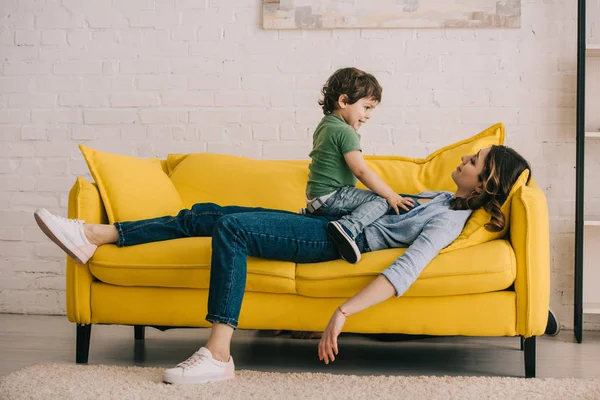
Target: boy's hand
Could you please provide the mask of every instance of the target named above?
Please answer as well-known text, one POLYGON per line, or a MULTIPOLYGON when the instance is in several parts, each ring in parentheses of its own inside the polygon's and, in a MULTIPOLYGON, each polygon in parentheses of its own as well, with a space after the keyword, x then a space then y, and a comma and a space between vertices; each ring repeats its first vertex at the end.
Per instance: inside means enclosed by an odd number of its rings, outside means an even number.
POLYGON ((399 214, 398 205, 405 211, 409 211, 408 207, 413 208, 414 206, 414 200, 411 198, 405 198, 395 193, 387 197, 386 196, 386 200, 398 216, 399 214))

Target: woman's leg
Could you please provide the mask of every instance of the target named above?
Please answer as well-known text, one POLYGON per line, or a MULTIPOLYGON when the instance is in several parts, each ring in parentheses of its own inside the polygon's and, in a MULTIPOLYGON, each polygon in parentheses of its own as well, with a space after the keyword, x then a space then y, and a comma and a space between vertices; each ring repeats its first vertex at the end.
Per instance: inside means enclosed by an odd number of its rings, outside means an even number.
MULTIPOLYGON (((206 345, 188 359, 174 368, 165 371, 163 378, 168 383, 196 383, 211 380, 224 380, 233 377, 233 360, 230 356, 230 344, 233 333, 237 326, 245 289, 248 256, 303 263, 322 262, 340 258, 339 252, 325 231, 325 226, 330 219, 325 217, 314 217, 288 213, 258 212, 224 216, 216 222, 213 233, 210 283, 207 320, 213 323, 211 333, 206 345)), ((361 234, 357 240, 364 252, 368 251, 361 234)))
POLYGON ((246 281, 248 256, 294 262, 305 263, 328 261, 340 258, 337 248, 325 231, 325 226, 328 220, 323 218, 270 213, 251 213, 225 216, 217 223, 213 232, 210 287, 207 320, 213 323, 213 330, 206 346, 213 354, 215 358, 224 361, 228 359, 230 354, 230 340, 233 329, 237 327, 246 281), (228 338, 223 332, 229 333, 228 338))
POLYGON ((115 225, 103 224, 87 224, 87 223, 83 225, 83 230, 86 237, 90 242, 97 246, 114 243, 118 242, 119 235, 118 231, 115 225))
MULTIPOLYGON (((97 246, 105 244, 115 243, 119 246, 126 246, 185 237, 195 237, 210 236, 215 223, 221 216, 238 213, 261 212, 291 213, 287 211, 235 206, 220 206, 213 203, 197 203, 190 209, 181 210, 176 216, 166 216, 130 222, 117 222, 112 225, 108 224, 83 224, 83 232, 86 238, 93 244, 97 246)), ((62 217, 54 216, 55 223, 73 221, 62 217)), ((44 211, 43 215, 50 214, 44 210, 37 210, 36 214, 44 211)))
MULTIPOLYGON (((115 243, 120 247, 187 237, 210 237, 215 224, 222 216, 226 215, 242 213, 269 212, 285 214, 294 214, 286 211, 234 206, 222 206, 212 203, 197 203, 190 209, 181 210, 176 216, 167 216, 132 222, 118 222, 114 224, 118 233, 118 239, 115 243)), ((114 233, 110 238, 114 240, 114 233)))
POLYGON ((34 214, 36 221, 44 233, 70 256, 79 263, 84 264, 92 257, 99 245, 115 243, 119 246, 127 246, 145 243, 186 237, 203 236, 210 236, 215 223, 221 216, 231 214, 270 211, 274 213, 293 214, 285 211, 233 206, 222 207, 212 203, 198 203, 188 210, 181 210, 177 216, 168 216, 130 222, 117 222, 113 225, 95 224, 85 224, 83 221, 61 217, 53 214, 44 209, 37 210, 34 214))
POLYGON ((325 231, 326 218, 309 217, 291 213, 253 212, 224 216, 215 223, 213 233, 210 283, 207 320, 213 323, 211 333, 206 345, 196 352, 187 360, 170 369, 164 370, 163 381, 171 383, 195 383, 231 379, 234 375, 233 360, 230 356, 230 344, 233 333, 238 324, 238 320, 245 288, 247 258, 250 256, 287 261, 306 262, 326 261, 339 258, 339 253, 325 231))

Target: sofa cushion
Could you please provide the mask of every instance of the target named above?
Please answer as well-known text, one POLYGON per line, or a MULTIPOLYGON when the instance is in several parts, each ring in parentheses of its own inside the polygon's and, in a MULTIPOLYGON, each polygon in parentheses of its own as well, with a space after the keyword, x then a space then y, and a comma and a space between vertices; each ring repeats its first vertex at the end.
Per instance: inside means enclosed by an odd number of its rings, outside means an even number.
MULTIPOLYGON (((90 261, 90 270, 96 279, 106 283, 122 286, 197 288, 205 289, 209 288, 211 245, 211 238, 186 238, 121 248, 111 245, 101 246, 90 261)), ((346 297, 354 295, 403 253, 406 249, 390 249, 364 254, 361 262, 353 265, 341 260, 312 264, 304 264, 249 258, 246 291, 254 292, 299 294, 310 297, 346 297)), ((440 255, 431 262, 405 296, 435 296, 480 293, 506 289, 514 282, 516 271, 514 254, 509 243, 503 240, 498 240, 440 255)))
POLYGON ((305 206, 305 187, 308 177, 308 170, 306 162, 297 164, 279 161, 256 160, 242 157, 208 153, 197 153, 185 156, 175 155, 169 157, 167 164, 171 172, 170 178, 180 194, 186 207, 191 207, 194 203, 205 202, 212 202, 221 205, 234 205, 252 207, 261 207, 286 210, 297 212, 299 208, 305 206))
POLYGON ((157 159, 145 159, 101 152, 82 145, 78 145, 81 151, 100 192, 105 207, 109 222, 122 221, 133 221, 167 215, 176 215, 183 207, 180 196, 161 165, 161 161, 157 159))
MULTIPOLYGON (((307 178, 309 161, 305 160, 280 161, 258 160, 235 156, 206 153, 194 154, 169 154, 167 161, 167 170, 184 203, 188 207, 198 202, 213 202, 222 205, 256 206, 294 211, 304 206, 305 201, 304 197, 307 178)), ((413 158, 398 156, 366 156, 367 164, 394 189, 399 193, 416 193, 427 190, 446 190, 453 191, 457 188, 451 178, 451 173, 461 161, 462 155, 473 154, 486 147, 503 143, 505 135, 504 124, 498 123, 469 138, 442 148, 431 154, 426 158, 413 158)), ((358 187, 365 188, 360 182, 358 187)))
MULTIPOLYGON (((461 162, 461 157, 465 155, 474 154, 481 149, 493 145, 499 145, 504 143, 505 129, 503 124, 499 123, 489 127, 478 134, 461 141, 444 147, 432 153, 425 158, 412 158, 400 156, 366 156, 367 164, 376 173, 398 193, 415 194, 424 191, 432 190, 455 191, 457 186, 452 179, 451 174, 461 162)), ((364 188, 361 182, 356 186, 364 188)))
POLYGON ((99 223, 106 224, 108 221, 105 208, 100 195, 98 187, 96 184, 90 182, 83 177, 79 176, 71 189, 69 195, 68 214, 68 218, 84 220, 89 223, 99 223))
MULTIPOLYGON (((100 246, 89 263, 90 270, 96 279, 109 284, 124 286, 189 288, 200 288, 205 289, 209 288, 211 249, 211 238, 197 237, 199 238, 185 238, 119 248, 114 245, 104 245, 100 246)), ((295 285, 294 280, 296 263, 267 260, 250 257, 248 262, 247 291, 275 293, 295 293, 295 285)))
MULTIPOLYGON (((510 243, 504 240, 496 240, 468 248, 437 255, 422 272, 417 280, 403 296, 416 297, 464 295, 464 294, 483 293, 506 289, 512 285, 516 277, 516 259, 510 243)), ((398 257, 402 255, 406 249, 388 249, 364 254, 360 263, 352 265, 340 260, 323 263, 307 264, 298 264, 296 275, 296 286, 299 295, 314 297, 350 297, 357 293, 376 277, 398 257)))

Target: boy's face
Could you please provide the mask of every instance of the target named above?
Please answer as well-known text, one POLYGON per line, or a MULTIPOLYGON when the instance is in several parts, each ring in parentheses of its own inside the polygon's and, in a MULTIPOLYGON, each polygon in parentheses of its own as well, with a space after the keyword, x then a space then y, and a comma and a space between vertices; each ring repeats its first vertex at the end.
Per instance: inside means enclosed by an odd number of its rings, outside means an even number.
POLYGON ((362 98, 353 104, 347 104, 347 95, 341 95, 338 101, 339 108, 336 109, 334 113, 340 117, 357 132, 363 124, 370 118, 372 110, 376 107, 377 101, 372 98, 362 98))

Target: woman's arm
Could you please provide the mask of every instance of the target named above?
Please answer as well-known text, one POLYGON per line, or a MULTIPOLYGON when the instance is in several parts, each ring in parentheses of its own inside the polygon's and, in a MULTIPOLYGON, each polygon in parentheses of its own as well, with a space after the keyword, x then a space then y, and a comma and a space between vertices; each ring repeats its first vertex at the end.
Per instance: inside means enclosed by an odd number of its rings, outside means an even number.
POLYGON ((421 233, 408 249, 376 278, 358 293, 344 303, 335 311, 323 333, 319 346, 319 358, 327 364, 334 359, 338 353, 337 338, 341 332, 347 317, 379 303, 395 295, 400 296, 414 283, 422 271, 436 255, 458 237, 464 225, 458 226, 454 221, 440 218, 436 218, 427 223, 421 233))
POLYGON ((324 361, 327 364, 335 359, 334 353, 338 354, 337 338, 341 332, 347 317, 351 315, 381 302, 391 297, 395 294, 395 287, 382 275, 380 275, 357 294, 348 300, 334 312, 321 338, 319 345, 319 359, 324 361))

